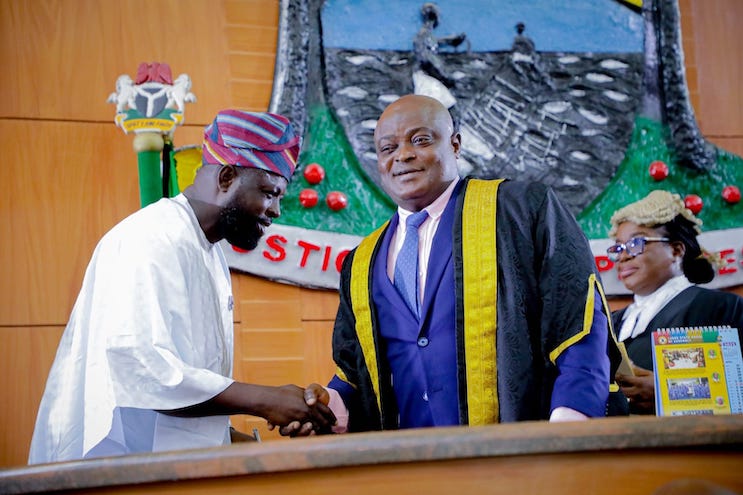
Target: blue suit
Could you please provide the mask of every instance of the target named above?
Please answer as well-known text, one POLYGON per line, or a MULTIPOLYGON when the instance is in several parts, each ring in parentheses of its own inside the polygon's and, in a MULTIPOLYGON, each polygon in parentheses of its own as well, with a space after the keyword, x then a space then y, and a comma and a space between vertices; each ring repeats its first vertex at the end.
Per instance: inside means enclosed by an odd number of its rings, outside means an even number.
POLYGON ((590 416, 604 416, 609 389, 608 310, 601 294, 591 251, 575 220, 547 187, 535 183, 505 182, 493 189, 493 181, 463 181, 457 186, 441 218, 433 241, 420 320, 410 311, 388 277, 386 267, 389 243, 398 221, 397 215, 347 257, 341 275, 341 300, 333 337, 334 357, 339 371, 329 385, 339 391, 349 409, 349 427, 351 431, 547 419, 553 407, 567 406, 590 416), (483 203, 486 212, 491 207, 496 232, 469 226, 466 210, 483 203), (489 256, 476 249, 490 242, 497 253, 497 263, 488 263, 489 256), (497 300, 492 320, 487 319, 490 296, 497 300), (468 280, 468 272, 484 283, 468 280), (486 291, 490 283, 497 296, 486 291), (467 189, 480 190, 479 197, 467 189))

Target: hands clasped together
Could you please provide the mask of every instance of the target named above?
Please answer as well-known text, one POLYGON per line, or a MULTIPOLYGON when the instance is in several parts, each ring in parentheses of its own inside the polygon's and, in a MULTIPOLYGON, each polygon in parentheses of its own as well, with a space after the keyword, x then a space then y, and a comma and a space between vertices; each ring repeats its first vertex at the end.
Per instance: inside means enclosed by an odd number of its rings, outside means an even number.
POLYGON ((279 391, 276 403, 265 416, 268 424, 268 429, 272 430, 278 426, 281 435, 293 437, 332 433, 331 429, 336 423, 336 417, 328 406, 329 400, 329 395, 326 389, 317 383, 313 383, 304 389, 294 385, 287 385, 278 387, 279 391))

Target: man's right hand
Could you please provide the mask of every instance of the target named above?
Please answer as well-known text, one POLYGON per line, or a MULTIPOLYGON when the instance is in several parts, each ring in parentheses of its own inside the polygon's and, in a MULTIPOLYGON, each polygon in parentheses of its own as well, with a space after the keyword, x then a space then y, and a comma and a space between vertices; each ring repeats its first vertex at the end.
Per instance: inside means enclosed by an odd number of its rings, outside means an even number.
MULTIPOLYGON (((328 433, 337 420, 327 404, 327 398, 324 402, 315 395, 315 389, 308 395, 307 389, 292 385, 285 385, 280 387, 272 387, 275 392, 272 400, 267 401, 269 405, 264 416, 267 421, 270 430, 276 425, 281 427, 280 431, 286 429, 297 433, 289 436, 305 436, 317 433, 328 433)), ((322 387, 314 383, 312 386, 322 387)))
POLYGON ((305 388, 304 393, 304 398, 307 405, 311 406, 318 402, 327 406, 329 403, 330 397, 328 392, 326 388, 316 383, 312 383, 305 388))
MULTIPOLYGON (((316 383, 312 383, 304 389, 303 395, 305 404, 310 407, 327 408, 330 398, 328 392, 323 386, 316 383)), ((282 436, 287 436, 294 437, 330 433, 330 427, 326 428, 313 428, 311 424, 294 421, 280 427, 279 431, 282 436)), ((270 421, 268 425, 269 430, 274 429, 274 425, 270 421)), ((332 420, 335 422, 335 415, 332 420)))
MULTIPOLYGON (((218 415, 248 414, 265 418, 269 425, 289 426, 305 435, 329 432, 336 423, 336 417, 327 405, 329 399, 315 396, 315 391, 307 396, 304 389, 295 385, 271 386, 234 382, 220 393, 205 402, 182 408, 170 410, 159 410, 160 413, 181 417, 194 417, 218 415)), ((318 389, 319 385, 313 383, 313 391, 318 389)))

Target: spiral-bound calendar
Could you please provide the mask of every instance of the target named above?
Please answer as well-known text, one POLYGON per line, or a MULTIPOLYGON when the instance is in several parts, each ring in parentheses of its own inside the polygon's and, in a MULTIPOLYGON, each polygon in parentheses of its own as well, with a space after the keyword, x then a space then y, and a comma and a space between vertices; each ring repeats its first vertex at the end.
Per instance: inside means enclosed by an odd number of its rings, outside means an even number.
POLYGON ((652 337, 654 370, 655 374, 655 399, 656 415, 663 416, 732 414, 743 413, 743 361, 738 329, 727 326, 701 326, 697 327, 665 328, 653 332, 652 337))

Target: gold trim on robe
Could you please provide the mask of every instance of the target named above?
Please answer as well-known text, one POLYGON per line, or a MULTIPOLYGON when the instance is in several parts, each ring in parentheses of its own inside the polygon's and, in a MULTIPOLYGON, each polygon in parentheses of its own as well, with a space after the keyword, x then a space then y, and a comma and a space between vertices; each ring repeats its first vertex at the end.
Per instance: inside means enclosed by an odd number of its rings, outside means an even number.
POLYGON ((468 182, 464 200, 463 211, 467 212, 462 219, 463 288, 464 324, 464 343, 467 366, 467 389, 468 423, 472 426, 499 423, 499 410, 497 390, 496 338, 497 322, 497 265, 496 226, 497 190, 502 180, 486 181, 473 179, 468 182))
POLYGON ((360 343, 364 358, 377 402, 377 406, 381 414, 381 399, 379 383, 379 373, 371 311, 371 299, 370 282, 372 257, 379 240, 387 227, 389 221, 362 240, 357 248, 352 262, 350 286, 351 303, 356 320, 356 332, 360 343))

